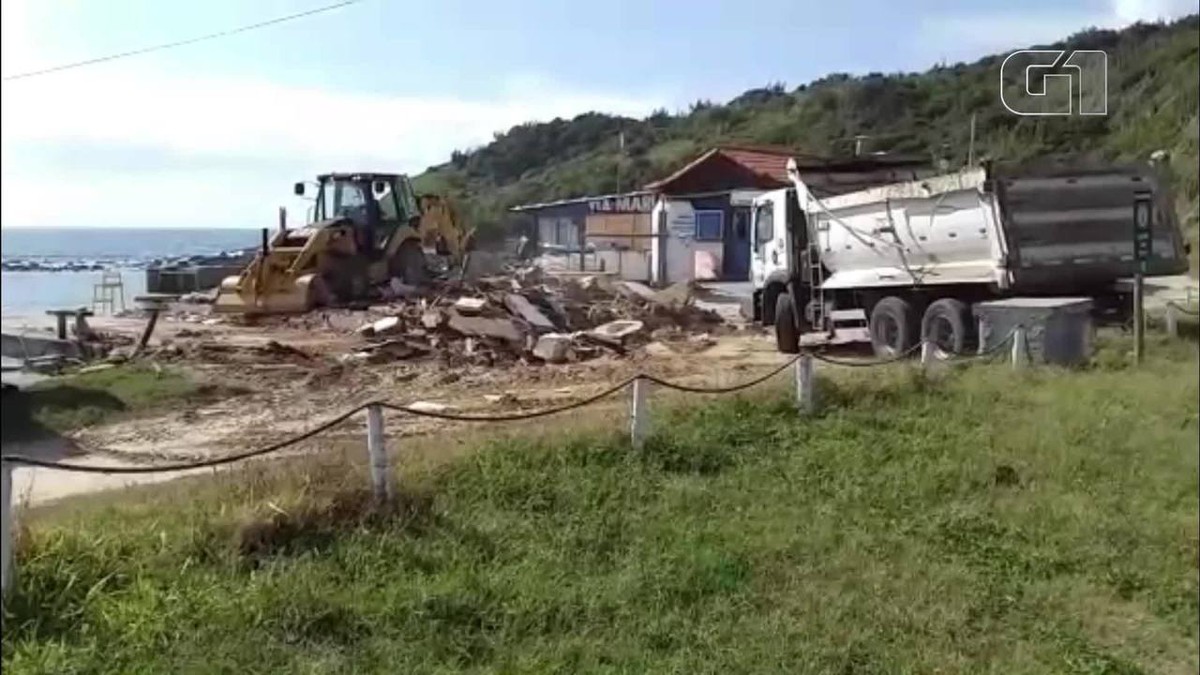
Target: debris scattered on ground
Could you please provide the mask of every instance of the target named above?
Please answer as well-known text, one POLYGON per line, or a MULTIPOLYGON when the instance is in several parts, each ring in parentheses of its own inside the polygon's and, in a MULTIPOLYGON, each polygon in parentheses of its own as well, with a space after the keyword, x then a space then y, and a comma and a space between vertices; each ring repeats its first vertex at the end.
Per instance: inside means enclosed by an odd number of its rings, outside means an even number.
MULTIPOLYGON (((633 352, 681 354, 700 351, 715 343, 712 336, 726 330, 722 316, 696 304, 696 287, 689 281, 658 290, 640 282, 620 280, 609 274, 549 273, 535 266, 469 279, 437 280, 417 288, 393 278, 376 290, 380 299, 360 307, 326 308, 298 315, 206 316, 185 305, 170 320, 205 325, 204 329, 179 328, 161 340, 154 359, 190 359, 212 363, 252 363, 302 366, 310 372, 306 383, 314 387, 354 366, 426 359, 441 363, 448 376, 458 368, 574 363, 604 356, 623 357, 633 352), (272 342, 257 346, 227 342, 220 336, 243 325, 263 328, 284 327, 272 342), (332 352, 319 346, 312 352, 287 344, 294 334, 320 330, 342 336, 332 352)), ((187 297, 188 302, 200 304, 200 297, 187 297)), ((322 342, 304 337, 304 345, 322 342)))
POLYGON ((562 363, 568 360, 571 351, 572 339, 569 334, 547 333, 538 338, 533 351, 533 355, 549 363, 562 363))

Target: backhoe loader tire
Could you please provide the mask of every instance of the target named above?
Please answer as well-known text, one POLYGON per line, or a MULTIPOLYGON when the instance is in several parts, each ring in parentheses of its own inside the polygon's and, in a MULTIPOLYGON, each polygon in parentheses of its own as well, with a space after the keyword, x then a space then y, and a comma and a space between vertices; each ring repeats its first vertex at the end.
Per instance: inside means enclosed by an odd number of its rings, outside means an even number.
POLYGON ((411 239, 401 244, 392 263, 391 268, 393 277, 399 276, 404 283, 411 286, 418 286, 424 284, 426 280, 426 259, 420 241, 411 239))

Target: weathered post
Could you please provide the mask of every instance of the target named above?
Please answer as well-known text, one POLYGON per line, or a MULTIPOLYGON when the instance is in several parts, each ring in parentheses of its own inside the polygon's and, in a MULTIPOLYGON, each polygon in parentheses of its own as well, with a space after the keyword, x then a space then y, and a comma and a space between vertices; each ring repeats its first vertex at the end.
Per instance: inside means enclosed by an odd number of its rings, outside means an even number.
POLYGON ((1173 338, 1179 337, 1179 330, 1178 326, 1179 314, 1178 310, 1174 303, 1168 303, 1166 309, 1166 329, 1168 334, 1173 338))
POLYGON ((920 360, 921 366, 924 371, 929 371, 933 365, 935 357, 934 347, 932 342, 928 340, 923 340, 921 343, 920 354, 920 360))
POLYGON ((1022 370, 1027 366, 1029 361, 1028 354, 1026 329, 1022 326, 1018 326, 1014 331, 1011 356, 1013 370, 1022 370))
POLYGON ((650 383, 638 376, 632 383, 632 394, 630 420, 631 443, 634 450, 639 450, 643 447, 645 439, 648 434, 649 428, 648 391, 650 383))
POLYGON ((796 361, 794 366, 797 402, 798 411, 803 414, 810 414, 816 409, 813 361, 811 354, 804 353, 796 361))
POLYGON ((13 572, 13 542, 12 511, 13 488, 12 483, 12 465, 6 462, 0 462, 0 480, 2 480, 2 524, 2 533, 0 533, 0 559, 2 563, 0 570, 0 595, 7 596, 13 572))
POLYGON ((391 501, 394 496, 394 488, 385 440, 382 408, 377 404, 373 404, 367 407, 367 417, 368 447, 372 488, 374 496, 378 501, 391 501))
POLYGON ((1135 364, 1140 365, 1143 360, 1145 341, 1144 283, 1144 278, 1140 271, 1135 274, 1133 284, 1133 304, 1134 358, 1135 364))
POLYGON ((1136 271, 1133 282, 1134 360, 1136 364, 1142 364, 1144 353, 1145 316, 1144 305, 1144 274, 1148 271, 1147 264, 1153 254, 1153 203, 1152 194, 1148 191, 1135 192, 1133 207, 1133 237, 1136 271))

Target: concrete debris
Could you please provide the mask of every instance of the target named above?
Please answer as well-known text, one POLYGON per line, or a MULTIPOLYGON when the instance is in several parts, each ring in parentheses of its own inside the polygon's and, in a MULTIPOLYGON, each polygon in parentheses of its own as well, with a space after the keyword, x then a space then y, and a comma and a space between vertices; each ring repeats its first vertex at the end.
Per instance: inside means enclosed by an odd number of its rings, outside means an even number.
POLYGON ((641 321, 633 320, 618 320, 604 324, 593 329, 590 332, 592 336, 603 340, 614 341, 620 343, 627 337, 643 330, 645 324, 641 321))
POLYGON ((390 316, 375 321, 371 326, 373 335, 386 335, 400 331, 403 327, 400 317, 390 316))
POLYGON ((655 291, 649 287, 641 283, 633 281, 621 281, 616 286, 618 292, 631 298, 639 298, 646 301, 653 302, 657 302, 657 296, 655 291))
POLYGON ((447 318, 445 313, 436 309, 431 309, 422 313, 421 318, 422 325, 428 330, 435 330, 445 325, 447 318))
POLYGON ((483 298, 461 297, 455 302, 453 306, 456 311, 463 315, 472 316, 480 314, 487 304, 487 300, 483 298))
MULTIPOLYGON (((274 368, 298 367, 314 373, 343 367, 348 377, 356 370, 351 365, 397 363, 430 358, 447 373, 531 363, 571 363, 604 357, 617 359, 639 352, 685 354, 697 352, 713 343, 712 336, 731 330, 693 283, 682 283, 660 290, 604 272, 581 274, 576 270, 549 271, 533 266, 493 271, 489 260, 484 274, 462 277, 453 269, 418 288, 393 278, 375 288, 372 301, 348 307, 329 307, 299 315, 238 317, 197 313, 195 306, 183 305, 162 317, 175 329, 150 352, 162 360, 193 359, 203 363, 269 364, 274 368), (277 340, 269 343, 232 341, 239 326, 258 327, 277 340), (334 346, 338 353, 322 354, 321 340, 307 331, 344 335, 350 342, 334 346), (195 324, 228 324, 229 330, 204 330, 195 324), (293 339, 303 340, 304 350, 284 344, 293 339)), ((107 353, 116 344, 105 340, 107 353)))
POLYGON ((213 304, 219 291, 218 287, 207 291, 195 291, 184 294, 180 297, 179 302, 186 304, 213 304))
POLYGON ((533 355, 549 363, 562 363, 568 360, 571 352, 572 340, 571 335, 548 333, 539 337, 533 351, 533 355))
POLYGON ((457 313, 452 315, 448 324, 449 329, 464 336, 487 337, 493 337, 510 343, 521 344, 524 342, 522 333, 514 321, 510 319, 496 319, 480 317, 463 316, 457 313))
POLYGON ((529 300, 522 296, 511 292, 505 296, 504 304, 510 312, 522 318, 529 323, 535 332, 550 332, 556 329, 555 324, 533 305, 529 300))

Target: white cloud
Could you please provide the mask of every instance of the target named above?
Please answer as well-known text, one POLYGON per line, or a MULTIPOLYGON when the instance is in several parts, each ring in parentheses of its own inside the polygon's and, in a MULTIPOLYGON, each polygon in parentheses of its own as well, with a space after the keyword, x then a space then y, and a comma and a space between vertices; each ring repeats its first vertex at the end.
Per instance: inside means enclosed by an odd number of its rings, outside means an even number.
POLYGON ((1067 10, 1048 4, 1044 10, 1015 10, 1003 12, 973 12, 941 14, 922 18, 918 33, 920 47, 927 56, 938 61, 970 60, 1001 51, 1057 41, 1088 27, 1118 29, 1139 21, 1154 21, 1175 19, 1197 11, 1196 0, 1110 0, 1109 5, 1099 11, 1067 10))
POLYGON ((1197 12, 1199 8, 1195 0, 1113 0, 1111 4, 1111 12, 1118 25, 1126 25, 1140 21, 1146 21, 1169 20, 1197 12))
POLYGON ((397 170, 414 174, 447 159, 451 151, 486 143, 496 132, 520 123, 598 110, 617 114, 644 115, 667 101, 656 96, 632 97, 577 92, 532 81, 519 82, 495 100, 424 96, 395 96, 288 87, 266 82, 164 77, 123 69, 104 73, 100 67, 10 83, 2 100, 4 225, 243 224, 250 220, 247 209, 267 215, 289 182, 324 170, 397 170), (147 155, 171 158, 159 174, 103 168, 104 156, 89 157, 83 170, 69 160, 72 147, 94 153, 106 148, 144 150, 147 155), (286 173, 264 169, 264 165, 289 168, 286 173), (186 169, 189 160, 203 169, 186 169), (212 170, 224 162, 227 171, 212 170))
MULTIPOLYGON (((525 122, 572 116, 594 110, 617 114, 644 115, 671 100, 656 93, 612 94, 572 89, 530 76, 501 78, 501 93, 491 96, 461 95, 387 94, 289 86, 265 80, 229 80, 198 73, 177 74, 156 70, 153 56, 3 83, 0 119, 3 194, 0 221, 4 226, 61 225, 214 226, 272 224, 275 209, 293 181, 327 170, 377 170, 416 173, 448 159, 451 152, 489 142, 494 132, 525 122)), ((41 38, 53 23, 45 5, 9 0, 1 4, 4 74, 62 61, 41 50, 41 38)), ((293 219, 303 218, 303 201, 295 211, 293 219)))

